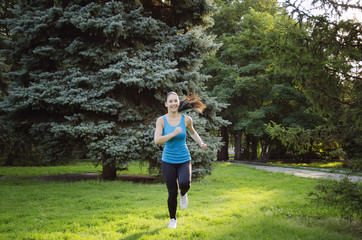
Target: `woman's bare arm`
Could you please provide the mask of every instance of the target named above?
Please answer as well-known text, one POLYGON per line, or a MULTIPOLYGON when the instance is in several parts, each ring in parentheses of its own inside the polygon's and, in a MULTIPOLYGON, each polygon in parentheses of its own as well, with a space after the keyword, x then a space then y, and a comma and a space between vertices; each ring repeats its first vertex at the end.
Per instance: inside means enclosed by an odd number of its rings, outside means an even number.
POLYGON ((192 119, 191 117, 187 116, 186 121, 186 126, 191 136, 200 146, 203 150, 206 150, 207 146, 202 140, 199 135, 196 131, 193 126, 192 119))
POLYGON ((163 119, 163 117, 159 117, 157 120, 156 125, 156 127, 154 135, 154 140, 155 144, 162 144, 168 141, 179 134, 182 130, 181 127, 177 127, 173 132, 167 135, 162 136, 163 128, 164 124, 163 119))

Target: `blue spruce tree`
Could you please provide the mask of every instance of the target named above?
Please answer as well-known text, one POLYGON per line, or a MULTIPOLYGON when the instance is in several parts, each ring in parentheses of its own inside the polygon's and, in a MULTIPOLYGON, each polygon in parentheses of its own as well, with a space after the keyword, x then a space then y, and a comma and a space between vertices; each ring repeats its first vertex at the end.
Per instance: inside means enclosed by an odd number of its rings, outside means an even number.
POLYGON ((217 116, 221 106, 214 99, 207 96, 202 87, 207 78, 199 72, 203 57, 216 49, 211 37, 204 34, 203 29, 210 24, 209 17, 214 8, 205 0, 162 1, 156 0, 131 1, 78 0, 68 1, 42 0, 19 0, 13 11, 15 17, 6 19, 6 23, 11 31, 12 41, 5 53, 15 64, 9 74, 12 80, 8 97, 0 103, 1 109, 19 129, 24 129, 54 162, 68 157, 76 150, 86 152, 103 165, 103 179, 116 179, 116 169, 130 161, 139 160, 148 161, 151 168, 158 168, 161 151, 153 144, 153 135, 156 118, 166 111, 163 104, 166 92, 173 90, 182 95, 190 92, 197 93, 204 101, 208 108, 202 116, 195 113, 190 113, 194 119, 195 127, 211 147, 205 153, 193 146, 189 146, 193 159, 193 177, 200 177, 210 172, 215 150, 220 146, 219 139, 212 136, 209 132, 224 120, 217 116))

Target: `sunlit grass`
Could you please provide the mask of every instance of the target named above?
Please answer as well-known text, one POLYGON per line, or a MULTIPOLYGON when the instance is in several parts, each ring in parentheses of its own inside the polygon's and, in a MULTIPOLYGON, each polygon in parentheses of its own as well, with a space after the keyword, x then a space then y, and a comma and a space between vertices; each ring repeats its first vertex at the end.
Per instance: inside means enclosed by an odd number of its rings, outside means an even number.
POLYGON ((82 161, 81 161, 65 166, 56 166, 44 167, 40 166, 36 167, 0 167, 0 176, 9 177, 22 177, 43 176, 58 175, 67 174, 86 173, 101 172, 101 166, 95 167, 92 162, 82 161))
MULTIPOLYGON (((287 163, 280 161, 269 161, 271 162, 267 162, 267 164, 276 165, 284 165, 300 167, 304 167, 321 168, 342 169, 344 164, 342 164, 344 163, 339 161, 331 162, 323 162, 325 161, 306 163, 287 163)), ((234 154, 229 154, 230 159, 234 159, 234 154)))
POLYGON ((325 168, 340 168, 344 165, 343 164, 342 162, 320 162, 302 163, 287 163, 287 164, 280 161, 276 162, 268 162, 268 164, 286 165, 296 166, 307 167, 325 168))
MULTIPOLYGON (((358 239, 358 230, 356 226, 337 218, 338 214, 331 209, 319 207, 308 198, 308 194, 317 183, 315 179, 306 179, 280 173, 271 173, 254 169, 243 165, 228 163, 216 163, 213 174, 200 181, 194 181, 189 192, 189 207, 185 210, 178 210, 178 226, 176 230, 168 230, 167 191, 164 184, 139 184, 118 181, 110 182, 99 181, 63 182, 51 182, 40 180, 8 178, 0 181, 0 239, 143 239, 326 239, 358 239)), ((146 166, 140 167, 136 164, 131 164, 129 171, 137 175, 148 171, 146 166)))
POLYGON ((343 163, 341 162, 330 162, 326 163, 322 162, 314 162, 310 163, 306 163, 292 164, 291 165, 299 166, 310 167, 327 168, 338 168, 343 166, 343 163))
MULTIPOLYGON (((68 174, 91 173, 102 173, 102 166, 95 166, 93 161, 79 161, 72 164, 64 166, 36 167, 0 167, 0 177, 5 177, 9 178, 18 177, 48 176, 57 175, 68 174)), ((127 166, 127 169, 116 172, 119 174, 131 174, 148 175, 148 168, 146 165, 137 163, 132 163, 127 166)))

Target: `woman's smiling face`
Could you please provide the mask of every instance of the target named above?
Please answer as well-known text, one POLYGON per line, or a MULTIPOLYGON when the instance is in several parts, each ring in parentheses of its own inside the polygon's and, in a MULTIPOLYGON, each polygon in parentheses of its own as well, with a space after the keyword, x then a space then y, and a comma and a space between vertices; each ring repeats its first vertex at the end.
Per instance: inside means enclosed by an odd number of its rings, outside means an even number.
POLYGON ((167 98, 167 100, 165 104, 165 105, 168 109, 169 112, 178 112, 178 108, 180 104, 178 95, 175 93, 170 94, 167 98))

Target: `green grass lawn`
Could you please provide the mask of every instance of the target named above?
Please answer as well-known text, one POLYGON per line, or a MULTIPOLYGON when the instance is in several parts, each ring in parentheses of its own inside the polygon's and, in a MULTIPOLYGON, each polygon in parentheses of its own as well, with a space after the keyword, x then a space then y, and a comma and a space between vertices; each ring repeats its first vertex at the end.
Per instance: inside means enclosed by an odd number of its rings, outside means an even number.
MULTIPOLYGON (((31 168, 0 168, 0 175, 5 176, 0 181, 0 239, 115 239, 264 239, 339 239, 344 240, 361 238, 361 226, 355 223, 349 223, 338 218, 336 212, 310 201, 308 194, 316 184, 318 180, 301 178, 280 173, 270 173, 239 164, 223 163, 215 163, 213 174, 200 181, 194 181, 189 192, 189 207, 185 210, 178 209, 178 227, 174 230, 168 229, 167 193, 166 186, 162 184, 143 184, 119 181, 109 182, 100 181, 56 182, 22 178, 27 176, 99 171, 87 163, 81 163, 68 169, 67 167, 31 168)), ((134 163, 127 174, 145 174, 147 167, 141 167, 134 163)))
POLYGON ((268 162, 268 164, 281 166, 296 167, 303 167, 319 169, 340 170, 349 170, 351 169, 344 168, 342 162, 321 162, 303 163, 285 163, 278 161, 280 162, 268 162))
POLYGON ((315 171, 324 171, 334 173, 348 173, 355 176, 362 176, 362 172, 352 172, 352 169, 350 168, 345 167, 342 162, 326 162, 320 161, 322 162, 301 163, 293 163, 273 162, 267 162, 268 165, 271 166, 283 167, 299 169, 303 169, 315 171))
MULTIPOLYGON (((22 178, 38 176, 47 176, 67 174, 90 173, 101 173, 103 167, 99 166, 95 167, 90 161, 79 161, 72 164, 64 166, 39 167, 0 167, 0 178, 2 177, 11 178, 18 177, 22 178)), ((148 167, 143 165, 133 163, 129 165, 127 170, 122 171, 122 174, 137 174, 148 175, 148 167)))

